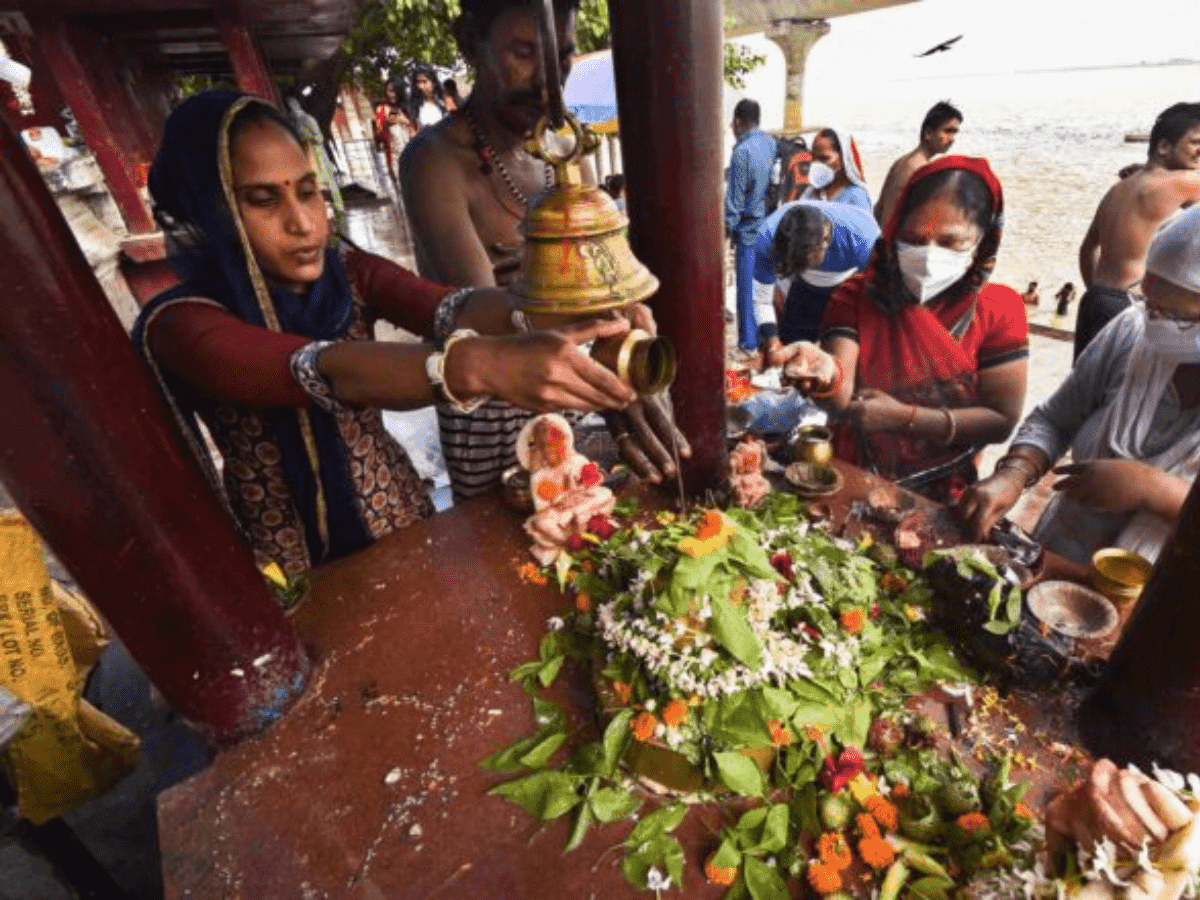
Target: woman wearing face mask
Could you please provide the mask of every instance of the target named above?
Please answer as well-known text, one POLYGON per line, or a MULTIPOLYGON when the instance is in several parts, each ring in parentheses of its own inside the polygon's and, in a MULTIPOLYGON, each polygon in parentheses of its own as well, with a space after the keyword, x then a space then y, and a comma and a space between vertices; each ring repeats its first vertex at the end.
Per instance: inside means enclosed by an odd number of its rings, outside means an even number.
MULTIPOLYGON (((892 218, 876 245, 869 269, 835 291, 821 325, 822 344, 836 362, 836 376, 810 387, 814 396, 827 398, 836 414, 835 454, 941 501, 954 499, 977 478, 976 455, 981 446, 1005 440, 1019 419, 1025 393, 1028 346, 1024 304, 1012 288, 987 283, 999 245, 1002 203, 1001 186, 985 160, 951 155, 922 167, 909 182, 892 218)), ((807 371, 827 371, 813 345, 793 344, 772 355, 771 362, 807 371)))
POLYGON ((809 186, 800 199, 827 201, 855 206, 872 212, 872 204, 862 172, 861 160, 852 137, 842 129, 826 128, 818 132, 812 147, 813 160, 809 167, 808 176, 809 186))
POLYGON ((1142 287, 1146 298, 1114 318, 1088 347, 1058 390, 1026 419, 992 476, 978 483, 964 495, 957 509, 978 535, 986 534, 994 522, 1016 503, 1024 489, 1037 482, 1069 447, 1073 462, 1053 471, 1066 476, 1054 485, 1057 491, 1039 521, 1034 535, 1050 549, 1086 566, 1094 550, 1115 544, 1155 560, 1200 467, 1200 208, 1194 207, 1161 231, 1150 244, 1142 287))
POLYGON ((377 256, 331 243, 326 208, 309 157, 287 120, 266 102, 230 91, 211 91, 188 98, 169 117, 149 181, 156 212, 186 245, 174 260, 183 283, 152 300, 135 323, 134 338, 260 564, 278 562, 289 574, 360 549, 379 537, 433 512, 426 491, 403 449, 383 429, 380 408, 413 409, 441 400, 466 409, 494 394, 526 409, 621 407, 634 399, 633 392, 574 345, 593 336, 628 332, 627 321, 609 320, 570 327, 561 333, 513 334, 512 296, 496 289, 454 289, 428 282, 377 256), (373 342, 370 329, 380 317, 416 334, 433 336, 438 343, 373 342), (223 480, 218 481, 197 422, 205 424, 224 460, 223 480))

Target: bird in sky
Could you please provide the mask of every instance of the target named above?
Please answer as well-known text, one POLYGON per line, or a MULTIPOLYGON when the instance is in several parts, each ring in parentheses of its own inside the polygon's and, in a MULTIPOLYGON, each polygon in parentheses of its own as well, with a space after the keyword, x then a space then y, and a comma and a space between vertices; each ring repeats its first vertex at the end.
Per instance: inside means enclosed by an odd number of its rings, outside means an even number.
POLYGON ((915 54, 916 57, 926 57, 939 52, 947 51, 965 35, 960 35, 945 41, 919 54, 915 54))

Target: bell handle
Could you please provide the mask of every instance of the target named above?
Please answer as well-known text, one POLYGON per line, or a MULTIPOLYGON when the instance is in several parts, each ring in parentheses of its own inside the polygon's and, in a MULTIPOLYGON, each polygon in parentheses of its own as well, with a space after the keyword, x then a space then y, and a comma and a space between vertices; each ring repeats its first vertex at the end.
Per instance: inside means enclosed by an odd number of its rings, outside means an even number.
POLYGON ((566 114, 562 90, 553 0, 541 0, 541 15, 539 19, 539 41, 541 53, 539 54, 538 67, 546 93, 548 117, 554 129, 558 130, 562 127, 566 114))
POLYGON ((564 154, 546 146, 545 137, 547 133, 556 134, 549 115, 543 116, 534 129, 533 136, 525 144, 526 151, 554 168, 557 185, 568 184, 567 167, 578 160, 584 155, 595 151, 599 145, 599 140, 587 125, 580 122, 571 112, 565 112, 564 117, 565 124, 570 127, 575 139, 572 149, 564 154))

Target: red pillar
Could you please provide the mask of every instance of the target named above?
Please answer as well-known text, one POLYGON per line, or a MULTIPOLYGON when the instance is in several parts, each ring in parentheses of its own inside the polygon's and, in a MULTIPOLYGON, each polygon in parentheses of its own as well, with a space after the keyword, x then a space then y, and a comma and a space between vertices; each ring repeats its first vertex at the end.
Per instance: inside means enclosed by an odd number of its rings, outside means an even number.
POLYGON ((698 493, 726 479, 723 280, 722 145, 720 130, 712 126, 722 121, 722 4, 689 0, 609 0, 621 135, 631 223, 631 241, 634 251, 663 284, 652 302, 660 331, 672 339, 679 352, 679 371, 672 391, 678 424, 690 441, 694 455, 684 468, 688 489, 698 493))
POLYGON ((1111 757, 1120 763, 1134 762, 1148 769, 1152 762, 1180 772, 1200 772, 1200 655, 1196 648, 1196 637, 1200 632, 1200 609, 1196 586, 1200 584, 1200 481, 1191 488, 1180 518, 1109 661, 1098 687, 1081 708, 1081 730, 1088 748, 1096 754, 1111 757))
POLYGON ((134 234, 152 233, 157 227, 139 190, 138 166, 141 160, 130 154, 117 130, 117 125, 104 116, 102 100, 105 92, 97 89, 96 80, 78 55, 72 43, 67 23, 60 17, 33 17, 33 28, 60 90, 75 116, 85 139, 104 175, 112 195, 130 232, 134 234))
POLYGON ((181 442, 175 423, 110 307, 47 189, 7 124, 0 125, 0 266, 8 293, 0 311, 0 476, 16 503, 112 625, 155 684, 179 712, 205 727, 216 739, 229 739, 258 730, 277 716, 303 686, 309 664, 297 638, 268 593, 249 552, 181 442))
POLYGON ((242 91, 264 98, 278 104, 279 96, 258 43, 247 25, 239 7, 231 4, 218 6, 214 11, 217 28, 231 63, 238 86, 242 91))

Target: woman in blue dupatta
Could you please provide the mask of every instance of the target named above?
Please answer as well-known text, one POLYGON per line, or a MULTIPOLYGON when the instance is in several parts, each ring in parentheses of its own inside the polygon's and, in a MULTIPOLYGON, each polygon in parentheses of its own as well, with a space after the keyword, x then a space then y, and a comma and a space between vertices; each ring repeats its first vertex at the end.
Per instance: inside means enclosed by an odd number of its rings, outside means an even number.
POLYGON ((349 553, 432 512, 428 497, 404 450, 384 431, 380 409, 422 407, 440 398, 467 408, 493 396, 536 410, 621 408, 635 398, 627 386, 576 348, 576 343, 628 330, 626 319, 605 319, 546 333, 513 334, 513 296, 495 289, 454 289, 428 282, 378 256, 331 243, 326 207, 310 157, 286 118, 264 101, 229 91, 209 91, 186 100, 170 117, 148 182, 157 214, 182 248, 173 258, 182 283, 151 301, 138 318, 133 336, 260 564, 278 562, 289 574, 349 553), (374 342, 369 336, 380 317, 435 343, 374 342), (200 422, 205 426, 224 463, 219 479, 200 422))

